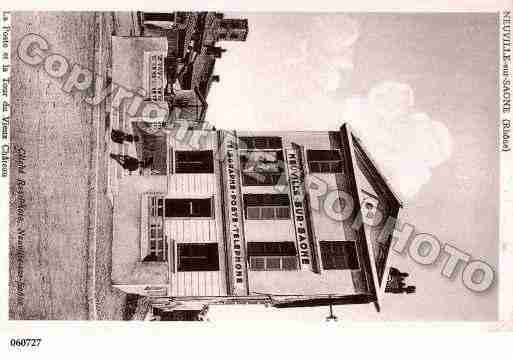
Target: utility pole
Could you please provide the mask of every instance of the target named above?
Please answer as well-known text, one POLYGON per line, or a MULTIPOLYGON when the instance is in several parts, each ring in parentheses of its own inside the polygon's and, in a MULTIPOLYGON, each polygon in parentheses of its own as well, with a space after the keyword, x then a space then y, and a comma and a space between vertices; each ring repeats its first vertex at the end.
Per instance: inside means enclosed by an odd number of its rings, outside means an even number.
MULTIPOLYGON (((329 310, 330 310, 329 314, 326 318, 327 323, 328 322, 332 321, 334 322, 338 321, 338 317, 333 314, 332 302, 330 300, 329 306, 329 310)), ((330 298, 331 300, 331 297, 330 298)))

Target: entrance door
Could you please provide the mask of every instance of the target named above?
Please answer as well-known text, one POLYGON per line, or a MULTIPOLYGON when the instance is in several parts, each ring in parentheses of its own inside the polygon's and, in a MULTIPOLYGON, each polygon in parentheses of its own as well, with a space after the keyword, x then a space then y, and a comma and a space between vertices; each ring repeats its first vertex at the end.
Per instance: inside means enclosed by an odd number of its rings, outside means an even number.
POLYGON ((136 145, 138 148, 138 156, 143 162, 143 166, 142 175, 167 175, 168 171, 168 149, 166 135, 161 131, 154 134, 149 134, 142 130, 138 131, 140 140, 136 145))

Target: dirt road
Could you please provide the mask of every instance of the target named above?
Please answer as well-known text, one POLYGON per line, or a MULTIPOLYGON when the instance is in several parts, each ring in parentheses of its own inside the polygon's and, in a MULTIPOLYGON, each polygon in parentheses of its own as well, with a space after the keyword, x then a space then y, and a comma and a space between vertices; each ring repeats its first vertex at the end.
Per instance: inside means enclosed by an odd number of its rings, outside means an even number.
MULTIPOLYGON (((25 230, 23 243, 24 263, 13 267, 15 261, 11 260, 11 281, 20 279, 21 270, 24 284, 22 293, 10 293, 10 319, 88 319, 88 307, 86 298, 88 205, 88 194, 91 148, 92 108, 83 103, 79 96, 67 95, 60 88, 60 83, 49 77, 41 67, 33 67, 20 61, 15 52, 23 36, 29 33, 40 34, 51 46, 51 50, 65 56, 70 62, 92 67, 94 58, 94 13, 69 13, 65 15, 58 13, 14 13, 12 17, 12 38, 11 107, 12 111, 11 144, 11 154, 22 148, 26 155, 24 174, 16 168, 16 156, 11 163, 11 193, 16 193, 16 179, 24 180, 23 192, 17 195, 24 196, 26 205, 23 223, 19 226, 10 225, 11 255, 16 254, 16 229, 20 227, 25 230)), ((16 219, 16 196, 11 195, 11 224, 16 219)))
POLYGON ((110 36, 124 22, 111 13, 12 13, 11 48, 12 67, 11 78, 11 146, 10 203, 10 272, 9 319, 121 319, 124 301, 123 294, 112 290, 110 283, 110 268, 111 206, 106 196, 105 161, 106 141, 104 107, 91 107, 84 102, 82 93, 67 94, 61 90, 62 82, 49 76, 41 66, 28 65, 19 59, 16 52, 21 40, 30 32, 42 36, 50 46, 48 53, 56 53, 65 57, 69 64, 78 64, 103 74, 108 66, 110 36))

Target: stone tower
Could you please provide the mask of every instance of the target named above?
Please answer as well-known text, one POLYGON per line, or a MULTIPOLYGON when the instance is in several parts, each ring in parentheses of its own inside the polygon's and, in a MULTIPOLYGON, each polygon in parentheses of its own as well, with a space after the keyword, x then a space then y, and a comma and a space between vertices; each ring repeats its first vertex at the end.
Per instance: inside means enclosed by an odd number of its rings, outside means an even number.
POLYGON ((217 37, 218 41, 245 41, 247 37, 248 33, 248 19, 220 19, 219 26, 217 32, 217 37))

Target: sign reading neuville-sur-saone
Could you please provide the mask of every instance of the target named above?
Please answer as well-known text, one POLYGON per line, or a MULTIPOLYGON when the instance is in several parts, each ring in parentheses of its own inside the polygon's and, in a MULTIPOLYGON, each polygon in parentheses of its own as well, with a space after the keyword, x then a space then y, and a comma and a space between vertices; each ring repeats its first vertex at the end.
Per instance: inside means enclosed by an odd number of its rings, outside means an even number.
POLYGON ((311 240, 307 205, 305 196, 304 173, 301 154, 301 148, 297 145, 293 144, 292 148, 286 149, 286 160, 291 197, 292 208, 296 237, 296 241, 298 249, 300 266, 301 270, 311 271, 315 270, 315 266, 313 260, 311 240))

